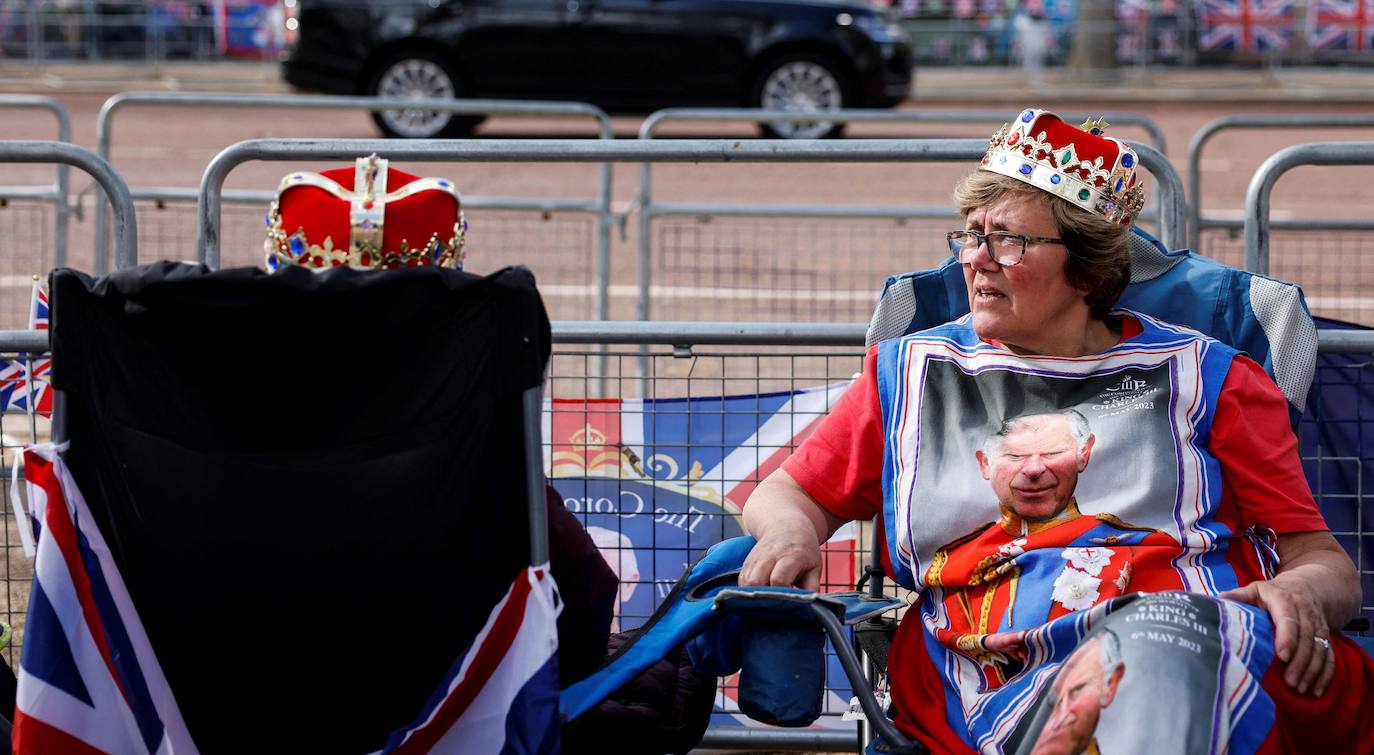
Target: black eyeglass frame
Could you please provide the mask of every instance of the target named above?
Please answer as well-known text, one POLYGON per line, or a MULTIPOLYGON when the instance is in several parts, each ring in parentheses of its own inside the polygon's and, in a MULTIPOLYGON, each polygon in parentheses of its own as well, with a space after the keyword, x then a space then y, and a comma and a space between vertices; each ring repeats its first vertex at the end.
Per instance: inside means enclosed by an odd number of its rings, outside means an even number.
POLYGON ((1023 261, 1029 243, 1047 243, 1066 244, 1064 240, 1058 238, 1031 236, 1003 231, 995 231, 984 233, 968 229, 947 232, 946 236, 949 247, 960 264, 970 264, 963 258, 966 248, 969 254, 984 244, 988 244, 989 252, 993 251, 992 239, 1017 239, 1021 241, 1020 252, 1012 262, 1010 257, 1000 257, 991 253, 992 260, 1002 267, 1012 267, 1023 261), (976 245, 966 246, 955 239, 963 236, 972 237, 978 241, 976 245))

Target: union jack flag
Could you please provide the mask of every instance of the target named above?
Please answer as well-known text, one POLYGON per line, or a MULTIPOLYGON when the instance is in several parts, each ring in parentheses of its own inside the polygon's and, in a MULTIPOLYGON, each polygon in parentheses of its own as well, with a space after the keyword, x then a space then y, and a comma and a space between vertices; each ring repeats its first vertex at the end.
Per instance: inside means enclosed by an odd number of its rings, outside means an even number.
MULTIPOLYGON (((50 418, 52 410, 52 393, 48 375, 51 369, 51 358, 25 354, 16 360, 0 360, 0 412, 11 408, 28 412, 31 406, 40 415, 50 418)), ((46 331, 49 327, 49 308, 48 295, 39 281, 34 281, 28 329, 46 331)))
POLYGON ((1316 0, 1313 10, 1313 22, 1310 37, 1311 48, 1318 50, 1374 50, 1374 0, 1316 0))
MULTIPOLYGON (((614 620, 617 631, 638 627, 660 606, 684 571, 715 543, 743 534, 740 513, 750 493, 813 431, 849 384, 837 383, 802 390, 777 393, 649 399, 552 399, 545 402, 542 436, 551 440, 545 447, 545 468, 568 508, 581 520, 621 584, 614 620)), ((822 591, 851 590, 855 579, 854 559, 855 529, 851 523, 838 530, 823 550, 822 591)), ((827 710, 843 711, 849 692, 843 673, 831 656, 827 710)), ((716 724, 758 725, 733 713, 738 686, 728 680, 722 690, 726 712, 717 715, 716 724)), ((850 727, 836 716, 823 716, 814 727, 850 727)))
POLYGON ((21 755, 45 753, 164 753, 174 755, 197 752, 109 549, 76 485, 51 444, 26 448, 24 456, 30 507, 28 521, 16 507, 21 527, 30 527, 37 543, 28 621, 20 662, 13 737, 13 750, 21 755))
POLYGON ((560 609, 553 580, 547 564, 528 568, 518 576, 503 599, 495 606, 482 630, 449 671, 412 725, 393 733, 382 753, 389 755, 423 755, 427 753, 491 753, 503 755, 544 755, 559 752, 557 645, 556 620, 560 609))
MULTIPOLYGON (((52 444, 27 447, 23 458, 30 511, 15 506, 20 526, 32 531, 37 542, 26 637, 21 654, 12 744, 18 755, 109 753, 193 755, 198 752, 118 568, 82 494, 52 444)), ((556 591, 547 564, 522 571, 493 611, 480 633, 451 667, 411 725, 394 733, 382 751, 389 754, 474 752, 542 755, 558 751, 556 591)))
POLYGON ((1257 52, 1288 49, 1292 42, 1295 20, 1295 0, 1201 0, 1201 24, 1198 47, 1204 51, 1229 50, 1239 52, 1257 52))

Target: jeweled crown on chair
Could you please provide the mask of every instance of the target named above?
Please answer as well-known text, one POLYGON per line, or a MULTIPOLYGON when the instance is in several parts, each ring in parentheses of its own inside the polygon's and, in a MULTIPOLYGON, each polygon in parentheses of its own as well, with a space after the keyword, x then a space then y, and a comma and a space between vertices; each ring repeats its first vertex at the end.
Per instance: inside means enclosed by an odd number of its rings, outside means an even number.
POLYGON ((980 167, 1028 183, 1118 224, 1130 224, 1143 208, 1145 197, 1144 186, 1136 181, 1135 171, 1138 161, 1136 153, 1122 141, 1102 135, 1106 125, 1101 118, 1088 120, 1078 129, 1066 123, 1054 113, 1039 109, 1027 109, 993 135, 980 167))
POLYGON ((368 269, 386 269, 433 265, 458 269, 462 268, 466 227, 459 194, 448 179, 422 178, 388 167, 388 161, 374 155, 356 160, 354 167, 329 170, 322 173, 294 172, 282 178, 266 219, 265 265, 272 272, 287 264, 321 268, 344 266, 368 269))

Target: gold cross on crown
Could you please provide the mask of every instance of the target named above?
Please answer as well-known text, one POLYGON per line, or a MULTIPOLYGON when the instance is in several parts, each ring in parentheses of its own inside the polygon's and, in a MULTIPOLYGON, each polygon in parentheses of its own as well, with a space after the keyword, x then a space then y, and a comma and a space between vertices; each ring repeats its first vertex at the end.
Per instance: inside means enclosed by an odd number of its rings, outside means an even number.
POLYGON ((1084 121, 1080 126, 1081 129, 1097 136, 1103 136, 1106 127, 1110 124, 1105 122, 1104 118, 1100 117, 1095 119, 1089 118, 1084 121))

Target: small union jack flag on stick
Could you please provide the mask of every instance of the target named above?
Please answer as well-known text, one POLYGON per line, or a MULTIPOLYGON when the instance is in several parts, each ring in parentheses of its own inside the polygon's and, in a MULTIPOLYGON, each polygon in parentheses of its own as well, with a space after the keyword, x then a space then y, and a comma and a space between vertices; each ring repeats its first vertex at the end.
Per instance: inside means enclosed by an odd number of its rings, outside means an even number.
MULTIPOLYGON (((21 354, 19 359, 11 360, 0 359, 0 411, 15 409, 50 418, 52 411, 52 391, 48 376, 51 369, 51 358, 32 354, 21 354)), ((49 307, 48 296, 40 281, 35 279, 29 319, 29 329, 46 331, 49 327, 49 307)))

